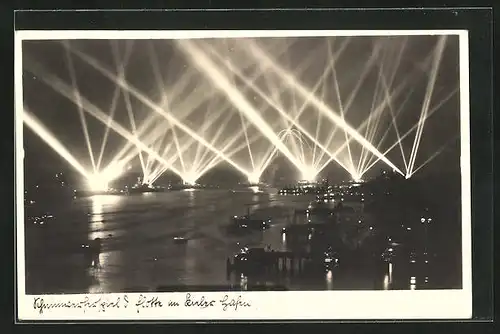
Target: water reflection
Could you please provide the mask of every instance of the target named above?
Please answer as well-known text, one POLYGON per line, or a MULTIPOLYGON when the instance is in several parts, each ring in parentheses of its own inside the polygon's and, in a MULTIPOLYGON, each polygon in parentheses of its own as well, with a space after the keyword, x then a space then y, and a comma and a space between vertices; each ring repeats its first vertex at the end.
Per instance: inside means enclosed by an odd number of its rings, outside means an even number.
MULTIPOLYGON (((101 195, 98 195, 90 197, 91 204, 90 221, 90 227, 89 240, 93 240, 96 238, 105 238, 104 231, 104 208, 108 209, 113 209, 116 205, 121 200, 120 196, 101 195)), ((112 211, 114 210, 107 210, 112 211)))
POLYGON ((388 268, 388 275, 389 283, 393 284, 392 283, 393 279, 392 280, 393 274, 393 264, 390 262, 389 261, 388 268))
POLYGON ((88 292, 91 293, 104 293, 110 291, 112 291, 115 286, 111 286, 109 280, 104 279, 110 274, 110 266, 120 265, 121 263, 119 252, 112 252, 106 251, 106 246, 109 238, 106 232, 104 215, 108 212, 116 211, 117 204, 121 201, 121 196, 98 195, 90 197, 90 220, 88 238, 89 242, 99 237, 103 242, 103 250, 99 255, 99 268, 90 268, 89 270, 95 279, 95 284, 90 286, 88 292))
POLYGON ((188 205, 190 207, 194 206, 195 202, 196 193, 196 189, 192 188, 182 190, 188 195, 188 201, 187 199, 188 205))
POLYGON ((390 288, 390 283, 389 276, 387 273, 384 277, 383 285, 383 289, 385 290, 389 290, 390 288))
POLYGON ((257 193, 261 192, 258 186, 253 186, 248 188, 251 190, 252 190, 253 193, 257 193))
POLYGON ((333 275, 331 270, 328 270, 326 274, 326 289, 329 290, 333 290, 333 275))
POLYGON ((243 274, 241 274, 240 281, 240 286, 241 290, 246 291, 248 290, 248 277, 247 277, 243 274))

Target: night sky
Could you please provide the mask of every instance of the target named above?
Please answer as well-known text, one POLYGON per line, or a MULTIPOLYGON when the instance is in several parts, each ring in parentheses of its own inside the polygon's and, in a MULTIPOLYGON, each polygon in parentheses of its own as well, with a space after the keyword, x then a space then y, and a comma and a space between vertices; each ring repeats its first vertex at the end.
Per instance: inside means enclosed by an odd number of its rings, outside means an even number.
MULTIPOLYGON (((110 114, 114 96, 116 101, 114 120, 131 132, 132 128, 127 112, 127 99, 117 85, 87 63, 75 53, 68 53, 63 43, 67 43, 71 49, 86 54, 116 75, 117 69, 116 62, 128 58, 124 73, 127 82, 156 104, 160 104, 165 93, 168 97, 169 112, 198 134, 211 141, 223 126, 222 133, 213 145, 220 149, 234 136, 240 137, 231 147, 236 147, 245 143, 242 124, 248 123, 210 79, 196 67, 181 49, 176 41, 164 40, 73 40, 69 41, 23 41, 23 90, 24 106, 40 120, 69 150, 86 168, 91 166, 77 105, 54 90, 42 79, 46 73, 57 77, 106 114, 110 114), (69 60, 73 65, 77 87, 73 86, 69 68, 69 60), (205 126, 213 118, 217 119, 210 127, 205 126), (200 101, 197 105, 193 107, 193 101, 200 101)), ((290 72, 311 91, 328 66, 328 55, 345 47, 335 66, 341 101, 345 104, 357 84, 367 62, 376 49, 379 67, 375 66, 366 76, 344 119, 356 129, 370 114, 373 104, 380 103, 384 96, 377 87, 380 66, 387 77, 396 69, 391 90, 405 80, 406 84, 392 104, 395 111, 409 97, 397 119, 398 130, 403 134, 417 122, 423 105, 433 51, 438 40, 437 36, 410 36, 406 37, 364 37, 270 38, 254 39, 278 64, 290 72), (399 67, 395 69, 397 54, 406 38, 406 43, 399 67)), ((206 52, 225 76, 247 99, 276 133, 286 128, 277 111, 239 77, 223 67, 229 60, 247 78, 255 77, 262 69, 263 64, 250 53, 245 39, 208 39, 191 41, 198 47, 206 52), (211 54, 209 50, 215 50, 220 57, 211 54)), ((459 91, 426 122, 416 164, 422 163, 442 146, 448 143, 445 150, 421 171, 447 173, 459 169, 459 91)), ((25 165, 27 175, 51 175, 60 170, 70 171, 71 167, 25 125, 24 133, 25 165)), ((458 36, 448 36, 435 85, 431 108, 459 86, 458 36)), ((264 73, 252 82, 293 117, 305 100, 287 86, 284 81, 269 68, 264 68, 264 73)), ((315 106, 309 105, 298 119, 299 124, 313 133, 323 145, 336 126, 322 117, 317 128, 319 113, 315 106)), ((391 126, 390 110, 386 107, 373 136, 374 144, 378 144, 386 130, 391 129, 378 147, 383 151, 396 141, 396 133, 391 126)), ((329 72, 315 94, 333 110, 340 110, 333 75, 329 72)), ((86 113, 85 117, 96 160, 104 136, 105 126, 86 113)), ((156 116, 154 126, 165 134, 147 143, 157 150, 173 140, 169 123, 156 116)), ((129 95, 131 108, 137 127, 155 113, 133 95, 129 95)), ((247 135, 255 140, 251 146, 255 157, 272 145, 260 132, 257 126, 248 125, 247 135)), ((109 163, 111 158, 127 141, 110 130, 103 156, 103 164, 109 163)), ((340 179, 347 177, 347 173, 332 161, 323 172, 330 177, 340 179)), ((244 167, 251 167, 246 146, 233 155, 233 160, 244 167)), ((405 168, 397 146, 386 156, 400 168, 405 168)), ((338 130, 329 147, 332 152, 345 140, 344 133, 338 130)), ((294 171, 281 157, 269 168, 294 171)), ((409 158, 415 131, 403 143, 409 158)), ((176 127, 175 132, 182 144, 190 137, 176 127)), ((239 174, 224 161, 217 165, 225 171, 233 169, 235 180, 239 174)), ((352 144, 352 152, 356 162, 360 152, 360 145, 352 144)), ((387 166, 380 162, 368 174, 376 173, 387 166)), ((140 171, 139 160, 134 158, 132 172, 140 171)), ((175 153, 173 147, 164 157, 171 158, 175 153)), ((194 143, 186 161, 197 150, 194 143)))

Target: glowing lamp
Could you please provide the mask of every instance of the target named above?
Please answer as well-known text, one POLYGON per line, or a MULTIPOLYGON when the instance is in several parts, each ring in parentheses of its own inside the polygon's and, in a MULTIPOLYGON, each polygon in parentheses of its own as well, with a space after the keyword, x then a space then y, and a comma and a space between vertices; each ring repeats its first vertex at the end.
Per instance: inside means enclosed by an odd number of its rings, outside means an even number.
POLYGON ((90 178, 88 179, 88 183, 91 190, 94 191, 104 191, 108 190, 109 186, 109 180, 101 174, 95 174, 90 178))
POLYGON ((302 175, 303 176, 301 176, 303 180, 311 182, 316 180, 317 174, 318 174, 317 170, 312 167, 308 166, 309 167, 306 167, 301 171, 302 175))

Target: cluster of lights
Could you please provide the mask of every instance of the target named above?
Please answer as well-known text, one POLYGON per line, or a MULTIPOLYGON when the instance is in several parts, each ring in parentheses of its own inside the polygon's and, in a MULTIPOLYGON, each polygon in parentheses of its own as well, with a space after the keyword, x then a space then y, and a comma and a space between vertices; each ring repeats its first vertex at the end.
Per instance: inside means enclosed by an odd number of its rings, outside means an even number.
POLYGON ((280 195, 294 195, 296 196, 309 194, 317 192, 313 189, 309 188, 290 188, 288 189, 281 189, 279 192, 280 195))
POLYGON ((44 225, 46 221, 53 219, 55 217, 51 214, 47 214, 49 213, 39 216, 31 217, 33 224, 38 225, 44 225))
POLYGON ((96 172, 93 174, 87 177, 88 185, 90 190, 98 192, 104 191, 108 191, 110 187, 110 183, 114 180, 119 177, 123 174, 125 169, 125 165, 123 161, 118 161, 111 164, 106 168, 100 172, 96 172))
POLYGON ((88 181, 88 183, 90 190, 98 192, 101 191, 105 191, 109 190, 109 182, 107 178, 99 174, 94 174, 88 181))
POLYGON ((423 224, 430 224, 432 222, 432 218, 429 218, 421 217, 420 221, 422 225, 423 224))

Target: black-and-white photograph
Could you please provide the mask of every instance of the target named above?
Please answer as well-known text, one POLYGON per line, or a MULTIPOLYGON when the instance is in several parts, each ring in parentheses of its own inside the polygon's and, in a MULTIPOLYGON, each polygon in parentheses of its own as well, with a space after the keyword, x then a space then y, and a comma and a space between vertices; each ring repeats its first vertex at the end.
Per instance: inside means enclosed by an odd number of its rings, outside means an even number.
POLYGON ((25 295, 102 294, 190 292, 194 295, 204 292, 378 291, 462 290, 464 283, 463 239, 464 223, 463 194, 463 128, 461 92, 460 39, 458 34, 391 34, 343 33, 262 36, 255 32, 246 36, 227 35, 163 38, 91 35, 75 38, 22 39, 22 110, 15 110, 22 119, 22 151, 24 220, 20 222, 25 295))

